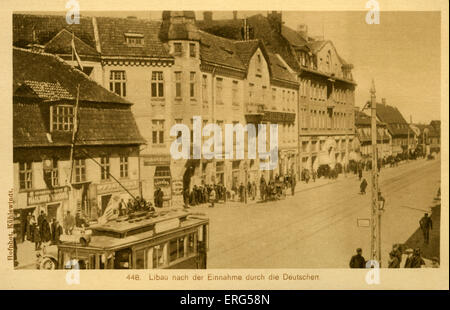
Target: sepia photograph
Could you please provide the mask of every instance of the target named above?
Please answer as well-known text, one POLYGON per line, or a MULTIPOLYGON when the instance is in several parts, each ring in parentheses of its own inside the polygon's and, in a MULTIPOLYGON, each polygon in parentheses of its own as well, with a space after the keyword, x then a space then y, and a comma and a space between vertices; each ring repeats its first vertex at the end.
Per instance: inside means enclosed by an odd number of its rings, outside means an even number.
MULTIPOLYGON (((11 158, 1 161, 2 169, 11 169, 11 177, 3 187, 8 191, 8 229, 2 233, 9 244, 7 260, 14 272, 34 270, 42 274, 51 270, 109 270, 254 270, 292 270, 279 275, 284 281, 319 281, 319 270, 439 269, 448 271, 448 232, 448 198, 444 198, 441 221, 441 178, 448 189, 448 155, 447 116, 441 113, 449 91, 444 81, 443 48, 448 48, 447 29, 448 13, 440 10, 386 10, 376 0, 362 1, 358 10, 305 10, 299 2, 294 9, 259 10, 258 5, 240 10, 175 10, 163 7, 140 9, 123 3, 120 10, 83 8, 84 1, 63 1, 58 10, 41 7, 40 11, 22 6, 9 12, 11 41, 2 43, 12 70, 5 105, 11 102, 6 117, 10 119, 9 138, 3 140, 11 150, 11 158)), ((231 273, 207 273, 207 280, 241 280, 231 273)), ((146 273, 151 280, 174 280, 164 273, 146 273)), ((268 280, 270 274, 256 273, 242 280, 268 280)))

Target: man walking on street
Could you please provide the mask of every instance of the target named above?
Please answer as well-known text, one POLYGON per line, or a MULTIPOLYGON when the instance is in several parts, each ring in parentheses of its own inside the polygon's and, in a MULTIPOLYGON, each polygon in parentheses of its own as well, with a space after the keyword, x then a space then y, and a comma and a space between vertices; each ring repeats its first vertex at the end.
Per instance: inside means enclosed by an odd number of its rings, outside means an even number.
POLYGON ((366 189, 368 184, 365 178, 364 177, 360 185, 360 194, 366 194, 366 189))
POLYGON ((420 227, 423 233, 424 239, 424 243, 427 244, 429 243, 429 233, 431 229, 432 231, 432 221, 430 217, 429 218, 428 213, 425 213, 423 218, 419 221, 420 227))
POLYGON ((366 262, 365 258, 362 255, 362 250, 363 249, 359 248, 356 250, 357 254, 353 256, 352 257, 349 264, 350 268, 365 268, 366 262))
POLYGON ((209 200, 211 204, 210 207, 214 208, 214 204, 216 199, 216 192, 214 186, 212 186, 211 189, 209 196, 209 200))

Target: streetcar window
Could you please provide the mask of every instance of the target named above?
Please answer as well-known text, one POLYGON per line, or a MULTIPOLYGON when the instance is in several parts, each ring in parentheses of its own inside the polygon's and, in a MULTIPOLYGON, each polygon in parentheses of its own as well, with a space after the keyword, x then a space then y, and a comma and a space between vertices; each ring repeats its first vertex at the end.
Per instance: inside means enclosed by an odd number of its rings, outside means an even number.
POLYGON ((163 266, 167 264, 167 256, 166 254, 167 244, 160 244, 162 245, 158 245, 154 246, 153 251, 153 262, 152 267, 154 268, 158 268, 163 266))
POLYGON ((184 237, 179 237, 181 238, 177 238, 170 240, 169 244, 170 262, 174 261, 180 258, 184 257, 184 237))
POLYGON ((131 268, 130 263, 131 253, 129 249, 125 249, 125 250, 116 251, 115 254, 114 269, 129 269, 131 268))
POLYGON ((135 269, 143 269, 145 268, 144 264, 145 260, 145 254, 144 250, 138 250, 134 253, 136 253, 136 257, 135 258, 136 262, 134 270, 135 269))
POLYGON ((196 251, 195 246, 195 233, 192 233, 188 235, 186 239, 187 242, 186 247, 187 256, 194 254, 195 254, 196 251))

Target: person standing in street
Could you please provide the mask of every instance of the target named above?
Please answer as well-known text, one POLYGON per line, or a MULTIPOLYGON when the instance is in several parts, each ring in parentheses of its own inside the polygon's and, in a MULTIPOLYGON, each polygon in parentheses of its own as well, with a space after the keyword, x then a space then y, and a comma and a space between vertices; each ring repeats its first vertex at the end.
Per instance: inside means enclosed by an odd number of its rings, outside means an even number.
POLYGON ((358 174, 359 180, 360 182, 363 176, 362 168, 359 166, 358 167, 358 174))
POLYGON ((362 250, 363 249, 359 248, 355 250, 357 254, 353 256, 352 257, 350 261, 349 266, 351 268, 365 268, 366 266, 366 261, 364 257, 362 255, 362 250))
POLYGON ((213 187, 212 185, 211 190, 209 194, 210 207, 214 208, 214 204, 216 199, 216 191, 214 185, 213 187))
POLYGON ((33 238, 35 245, 35 249, 36 251, 40 249, 41 245, 41 236, 40 227, 37 225, 35 225, 34 228, 33 238))
POLYGON ((70 235, 72 234, 72 231, 74 227, 75 221, 74 217, 70 214, 70 211, 67 211, 66 215, 64 218, 63 222, 65 234, 70 235))
POLYGON ((296 180, 295 175, 292 175, 290 182, 291 180, 291 191, 293 197, 295 194, 296 180))
POLYGON ((419 221, 420 227, 423 233, 424 239, 424 243, 427 244, 429 243, 429 234, 431 229, 432 231, 432 221, 430 217, 429 218, 428 213, 425 213, 421 220, 419 221))

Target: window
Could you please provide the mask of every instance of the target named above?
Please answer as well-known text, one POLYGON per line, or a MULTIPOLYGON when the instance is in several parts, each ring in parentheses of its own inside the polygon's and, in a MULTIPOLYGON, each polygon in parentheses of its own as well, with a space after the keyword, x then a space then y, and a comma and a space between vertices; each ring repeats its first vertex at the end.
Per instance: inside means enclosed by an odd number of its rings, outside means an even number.
POLYGON ((164 142, 164 120, 153 120, 152 123, 152 143, 155 144, 163 144, 164 142))
POLYGON ((190 96, 191 98, 195 97, 196 80, 196 72, 190 72, 190 96))
POLYGON ((235 106, 239 106, 238 93, 238 81, 233 81, 232 84, 232 104, 235 106))
POLYGON ((110 74, 110 90, 120 96, 125 97, 126 95, 126 78, 125 71, 111 71, 110 74))
POLYGON ((51 109, 52 119, 52 127, 51 125, 52 130, 55 130, 70 131, 73 129, 74 111, 73 107, 71 106, 66 106, 61 105, 57 106, 53 106, 51 109))
POLYGON ((108 156, 104 156, 100 158, 101 170, 101 180, 109 180, 110 178, 110 160, 108 156))
POLYGON ((196 237, 197 237, 195 233, 190 233, 187 237, 187 248, 186 246, 187 252, 187 256, 191 255, 196 253, 196 237))
POLYGON ((151 96, 155 98, 157 97, 161 98, 164 97, 164 85, 163 72, 159 71, 154 71, 152 72, 151 89, 151 96))
POLYGON ((86 180, 86 164, 85 159, 77 159, 74 161, 75 175, 75 183, 85 182, 86 180))
POLYGON ((124 156, 121 156, 120 159, 120 177, 123 178, 127 178, 128 176, 128 157, 124 156))
POLYGON ((254 103, 254 85, 253 83, 249 83, 249 103, 252 104, 254 103))
POLYGON ((182 43, 174 43, 174 54, 178 56, 182 55, 182 43))
POLYGON ((175 72, 175 97, 177 98, 181 98, 182 94, 182 72, 175 72))
POLYGON ((257 57, 257 66, 256 66, 258 74, 259 73, 261 73, 261 69, 262 65, 261 55, 258 54, 257 57))
POLYGON ((196 55, 196 44, 194 43, 190 43, 189 46, 189 51, 190 57, 194 57, 195 59, 196 55))
POLYGON ((51 183, 52 187, 56 187, 59 186, 58 166, 57 160, 52 160, 51 180, 51 183))
POLYGON ((207 75, 203 75, 202 78, 202 101, 206 103, 207 101, 208 103, 208 88, 207 79, 207 75))
POLYGON ((32 187, 32 162, 22 162, 20 163, 19 164, 19 173, 20 189, 31 189, 32 187))
POLYGON ((144 35, 139 34, 126 34, 126 43, 131 46, 143 46, 143 41, 144 43, 143 36, 144 35))
POLYGON ((223 104, 222 92, 223 88, 223 79, 221 78, 216 78, 216 98, 217 104, 223 104))
POLYGON ((184 257, 184 237, 180 237, 175 239, 170 240, 169 245, 169 252, 170 262, 172 262, 176 260, 184 257))
POLYGON ((276 101, 276 93, 277 95, 276 91, 276 88, 272 88, 272 101, 275 105, 276 101))
POLYGON ((157 245, 153 247, 153 268, 159 268, 159 267, 167 265, 167 257, 166 252, 167 244, 160 244, 162 245, 157 245))

